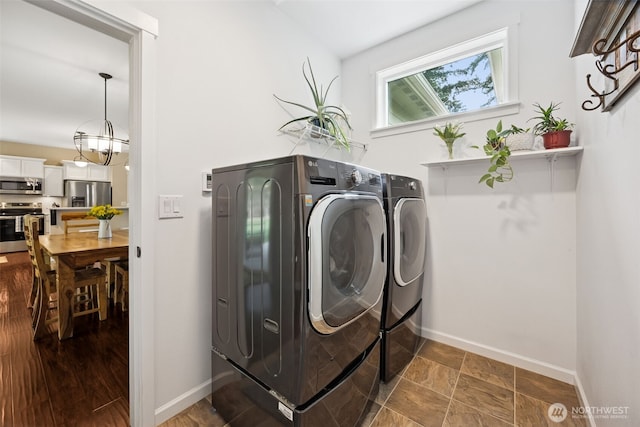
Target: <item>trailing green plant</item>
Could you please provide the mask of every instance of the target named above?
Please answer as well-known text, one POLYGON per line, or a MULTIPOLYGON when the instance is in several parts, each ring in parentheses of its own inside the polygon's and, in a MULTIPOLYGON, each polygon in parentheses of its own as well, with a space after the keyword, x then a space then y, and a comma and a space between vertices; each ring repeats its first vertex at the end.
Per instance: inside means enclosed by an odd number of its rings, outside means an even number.
POLYGON ((434 135, 439 136, 445 143, 448 149, 449 159, 453 159, 453 145, 456 139, 463 137, 467 133, 460 133, 463 126, 463 123, 458 123, 446 122, 443 128, 438 125, 434 126, 434 135))
POLYGON ((503 129, 501 119, 497 124, 495 129, 488 129, 486 136, 486 142, 483 148, 486 155, 490 157, 490 166, 487 173, 480 178, 479 183, 484 183, 491 188, 494 188, 494 182, 507 182, 512 180, 513 176, 513 170, 509 160, 511 154, 510 150, 505 141, 507 136, 514 132, 512 129, 503 129))
POLYGON ((339 76, 335 76, 324 91, 322 84, 318 86, 308 57, 306 62, 303 62, 302 71, 305 80, 312 94, 314 102, 314 106, 310 107, 302 104, 290 101, 284 100, 274 94, 274 97, 281 102, 299 107, 311 113, 311 114, 296 118, 287 122, 278 129, 281 130, 293 123, 302 121, 317 126, 326 132, 345 148, 349 149, 349 141, 343 126, 350 130, 351 128, 347 115, 343 109, 334 105, 326 105, 327 96, 332 84, 339 76), (307 76, 306 66, 308 64, 309 74, 307 76))
POLYGON ((538 103, 534 103, 535 111, 539 115, 531 118, 528 120, 537 120, 533 127, 533 132, 537 135, 542 135, 551 132, 561 131, 570 129, 573 127, 573 123, 568 122, 568 120, 555 117, 554 112, 558 110, 560 103, 555 103, 551 102, 549 106, 545 108, 538 103))

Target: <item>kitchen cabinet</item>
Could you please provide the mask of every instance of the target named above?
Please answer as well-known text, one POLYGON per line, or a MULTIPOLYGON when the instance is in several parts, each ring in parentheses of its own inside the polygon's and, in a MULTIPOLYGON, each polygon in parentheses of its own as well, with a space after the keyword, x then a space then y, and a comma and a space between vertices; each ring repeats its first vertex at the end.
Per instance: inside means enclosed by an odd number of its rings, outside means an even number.
POLYGON ((44 178, 44 163, 46 159, 31 158, 27 157, 10 156, 2 155, 0 158, 0 176, 17 177, 44 178))
POLYGON ((52 166, 44 165, 44 180, 43 195, 53 197, 63 197, 64 193, 63 172, 63 167, 59 166, 52 166))
POLYGON ((77 167, 73 161, 63 161, 63 180, 104 181, 110 181, 110 170, 108 166, 92 164, 89 164, 85 167, 77 167))

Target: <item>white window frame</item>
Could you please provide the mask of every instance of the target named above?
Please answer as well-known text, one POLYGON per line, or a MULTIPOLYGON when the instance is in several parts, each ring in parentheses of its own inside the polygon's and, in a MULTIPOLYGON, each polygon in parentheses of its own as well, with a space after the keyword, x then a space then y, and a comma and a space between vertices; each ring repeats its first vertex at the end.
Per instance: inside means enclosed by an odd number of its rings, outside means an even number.
POLYGON ((517 56, 515 50, 509 47, 515 45, 516 25, 499 29, 483 35, 379 71, 376 74, 376 107, 374 128, 371 132, 372 137, 379 137, 431 128, 438 123, 449 120, 472 121, 518 113, 520 104, 517 100, 517 56), (474 55, 495 49, 503 47, 502 57, 503 63, 503 100, 498 106, 451 114, 436 116, 421 120, 391 125, 388 124, 389 105, 388 100, 388 86, 389 82, 418 73, 422 71, 450 63, 474 55))

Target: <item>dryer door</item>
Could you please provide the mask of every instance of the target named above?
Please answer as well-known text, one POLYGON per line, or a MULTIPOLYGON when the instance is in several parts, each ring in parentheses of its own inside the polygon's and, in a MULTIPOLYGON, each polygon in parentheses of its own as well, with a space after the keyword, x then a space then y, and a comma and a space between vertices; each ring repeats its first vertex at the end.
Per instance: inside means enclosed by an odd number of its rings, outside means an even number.
POLYGON ((426 208, 424 200, 416 198, 403 198, 399 200, 394 209, 394 267, 394 277, 397 284, 404 287, 417 279, 423 274, 424 270, 426 246, 426 208))
POLYGON ((313 327, 320 333, 329 334, 339 330, 360 317, 377 304, 381 297, 385 281, 386 261, 384 252, 385 232, 386 227, 383 207, 380 199, 374 196, 351 194, 333 194, 320 199, 311 213, 307 232, 309 237, 308 256, 308 267, 309 314, 313 327))

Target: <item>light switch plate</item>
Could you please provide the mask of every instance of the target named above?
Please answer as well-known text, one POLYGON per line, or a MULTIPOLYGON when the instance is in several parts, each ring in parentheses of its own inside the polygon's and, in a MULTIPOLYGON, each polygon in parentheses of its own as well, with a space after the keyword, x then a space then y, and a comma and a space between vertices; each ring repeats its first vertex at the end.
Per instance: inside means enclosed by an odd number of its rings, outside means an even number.
POLYGON ((182 209, 182 195, 158 195, 158 219, 175 218, 183 218, 182 209))

